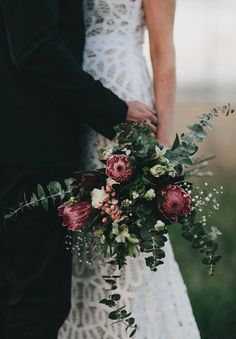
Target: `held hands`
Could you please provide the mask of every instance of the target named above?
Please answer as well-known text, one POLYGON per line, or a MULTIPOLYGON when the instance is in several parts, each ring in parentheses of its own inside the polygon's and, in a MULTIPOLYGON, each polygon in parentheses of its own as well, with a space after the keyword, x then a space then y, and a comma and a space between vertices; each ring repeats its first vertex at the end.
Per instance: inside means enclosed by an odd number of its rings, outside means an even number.
MULTIPOLYGON (((137 122, 146 122, 147 126, 149 126, 152 131, 153 135, 157 138, 158 142, 163 145, 169 150, 172 146, 174 138, 174 119, 168 119, 162 123, 161 121, 158 123, 156 111, 152 108, 138 101, 131 101, 127 102, 128 108, 127 120, 137 122)), ((168 117, 173 115, 167 115, 168 117)))
POLYGON ((155 136, 157 133, 157 115, 155 110, 148 106, 138 101, 129 101, 131 102, 127 102, 128 108, 127 120, 130 121, 139 122, 143 122, 145 121, 148 126, 149 126, 155 136))

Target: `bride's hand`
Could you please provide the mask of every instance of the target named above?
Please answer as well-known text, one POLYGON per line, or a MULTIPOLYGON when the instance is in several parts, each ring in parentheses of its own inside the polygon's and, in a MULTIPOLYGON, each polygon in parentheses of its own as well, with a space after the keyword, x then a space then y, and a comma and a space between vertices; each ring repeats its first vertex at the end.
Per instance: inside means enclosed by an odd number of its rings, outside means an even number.
POLYGON ((131 102, 127 102, 128 108, 128 112, 127 119, 128 121, 141 122, 145 122, 149 126, 155 136, 157 132, 157 116, 155 110, 154 110, 146 105, 138 101, 129 101, 131 102))

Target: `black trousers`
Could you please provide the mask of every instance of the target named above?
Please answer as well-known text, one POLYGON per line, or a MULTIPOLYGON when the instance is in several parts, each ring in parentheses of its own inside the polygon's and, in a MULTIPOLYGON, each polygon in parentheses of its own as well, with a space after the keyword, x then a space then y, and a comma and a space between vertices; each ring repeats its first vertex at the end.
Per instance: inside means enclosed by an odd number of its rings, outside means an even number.
POLYGON ((36 190, 36 186, 39 182, 44 185, 53 180, 59 180, 72 176, 73 169, 32 168, 0 167, 0 204, 1 208, 0 231, 0 339, 56 339, 59 329, 67 316, 70 309, 71 275, 71 254, 66 250, 64 242, 66 231, 61 225, 62 221, 51 206, 48 213, 42 208, 36 208, 19 215, 15 220, 4 220, 3 216, 7 207, 14 207, 23 199, 24 193, 29 194, 36 190))

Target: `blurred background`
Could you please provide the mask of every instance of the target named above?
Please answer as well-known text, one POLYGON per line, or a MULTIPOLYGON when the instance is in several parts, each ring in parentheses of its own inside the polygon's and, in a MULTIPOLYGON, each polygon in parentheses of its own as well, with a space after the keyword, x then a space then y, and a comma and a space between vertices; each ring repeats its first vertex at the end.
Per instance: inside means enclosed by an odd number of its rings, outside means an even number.
MULTIPOLYGON (((209 222, 209 226, 216 225, 223 233, 220 242, 220 251, 223 257, 216 270, 215 277, 208 277, 206 267, 200 263, 201 257, 195 250, 191 250, 189 243, 182 240, 179 229, 171 229, 171 235, 177 260, 178 261, 188 289, 196 319, 201 332, 202 339, 236 339, 236 198, 236 114, 226 118, 222 117, 213 121, 214 129, 209 132, 209 136, 200 148, 200 153, 204 155, 217 155, 216 159, 211 162, 210 167, 214 172, 214 178, 197 179, 197 184, 202 185, 206 180, 210 186, 224 186, 224 193, 221 199, 221 208, 209 222)), ((178 82, 177 105, 177 128, 178 132, 184 131, 187 124, 194 122, 197 116, 207 112, 217 104, 222 105, 230 102, 236 109, 236 0, 178 0, 175 27, 175 39, 177 58, 177 74, 178 82)))

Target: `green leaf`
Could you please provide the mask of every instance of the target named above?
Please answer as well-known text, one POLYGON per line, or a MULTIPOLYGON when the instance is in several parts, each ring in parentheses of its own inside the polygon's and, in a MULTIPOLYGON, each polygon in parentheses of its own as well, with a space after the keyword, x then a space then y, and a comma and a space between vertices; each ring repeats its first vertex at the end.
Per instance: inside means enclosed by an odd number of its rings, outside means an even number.
POLYGON ((141 229, 140 231, 140 235, 142 239, 146 241, 150 239, 151 237, 150 233, 146 230, 145 229, 141 229))
POLYGON ((38 196, 40 199, 40 203, 45 210, 48 210, 49 205, 48 200, 45 193, 44 188, 43 189, 42 185, 38 184, 37 187, 37 192, 38 196))
POLYGON ((118 294, 113 294, 112 296, 111 294, 111 299, 115 301, 119 301, 121 298, 122 297, 118 294))
POLYGON ((73 178, 68 178, 64 180, 67 190, 71 192, 73 191, 73 186, 75 182, 75 179, 73 178))
POLYGON ((157 246, 162 247, 165 245, 165 242, 163 238, 161 237, 155 237, 154 241, 157 246))
POLYGON ((130 326, 131 326, 135 323, 135 319, 132 317, 133 318, 129 318, 127 321, 129 325, 130 326))
POLYGON ((217 255, 219 256, 214 256, 213 259, 213 263, 215 264, 221 260, 222 256, 221 256, 217 255))
POLYGON ((165 252, 161 249, 157 249, 159 248, 155 249, 153 252, 153 255, 157 257, 159 259, 163 259, 165 256, 165 252))
POLYGON ((52 195, 57 194, 61 192, 62 188, 60 183, 56 181, 52 181, 54 182, 50 182, 47 186, 47 187, 49 191, 52 195))
POLYGON ((180 145, 180 141, 179 136, 177 133, 176 136, 175 140, 171 149, 172 152, 174 150, 180 145))
POLYGON ((202 263, 205 265, 210 265, 210 258, 209 257, 205 257, 202 259, 202 263))
POLYGON ((45 197, 46 195, 44 191, 44 187, 43 189, 42 185, 38 184, 37 187, 37 192, 38 196, 40 199, 45 197))
POLYGON ((204 246, 205 242, 203 239, 199 238, 194 240, 192 246, 194 247, 192 248, 198 249, 202 248, 204 246))
POLYGON ((49 206, 49 202, 47 198, 45 196, 43 199, 42 197, 41 203, 42 207, 46 210, 48 210, 49 206))
POLYGON ((201 138, 205 137, 207 134, 204 130, 202 126, 199 124, 195 124, 193 125, 189 125, 188 128, 196 133, 197 136, 201 138))
POLYGON ((130 338, 134 336, 136 334, 137 330, 137 328, 135 328, 131 333, 129 336, 130 338))
POLYGON ((99 302, 102 304, 104 304, 109 307, 110 307, 110 308, 115 306, 115 301, 108 299, 103 299, 99 302))
POLYGON ((38 198, 37 197, 35 193, 33 193, 31 198, 30 203, 32 203, 33 207, 38 206, 39 206, 38 198))
POLYGON ((183 236, 186 240, 191 241, 194 239, 194 234, 188 230, 187 230, 183 232, 183 236))
POLYGON ((65 194, 66 195, 64 190, 61 190, 60 195, 61 200, 63 200, 65 198, 65 194))
POLYGON ((117 310, 112 312, 109 314, 109 319, 114 320, 118 320, 120 317, 119 313, 117 310))
POLYGON ((194 163, 192 161, 189 157, 187 158, 182 159, 181 163, 184 165, 189 165, 190 166, 194 163))
POLYGON ((107 284, 114 285, 116 284, 116 281, 112 279, 107 279, 105 280, 107 284))

